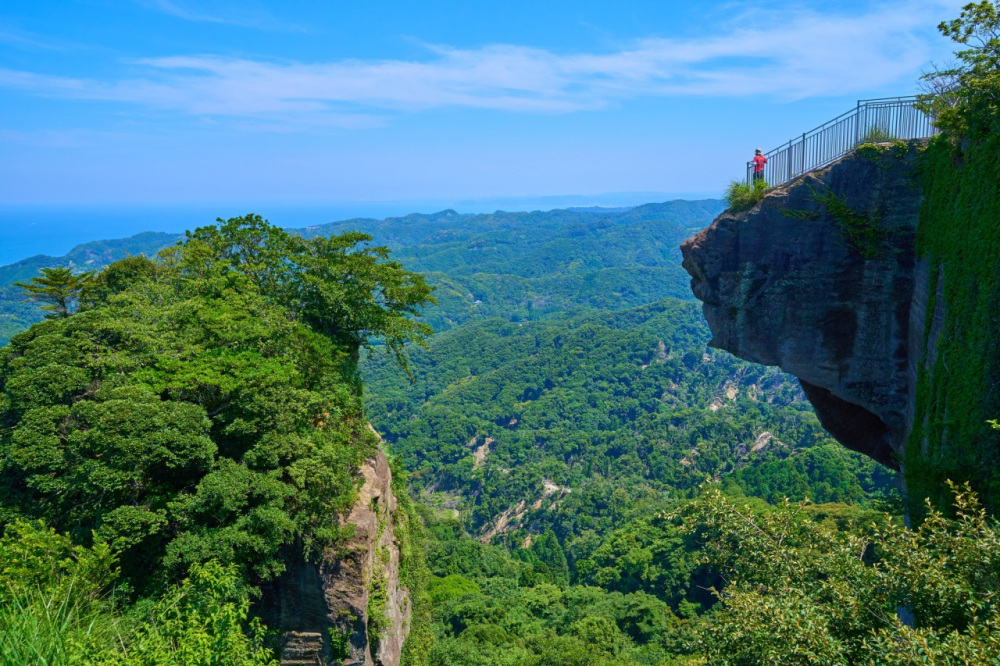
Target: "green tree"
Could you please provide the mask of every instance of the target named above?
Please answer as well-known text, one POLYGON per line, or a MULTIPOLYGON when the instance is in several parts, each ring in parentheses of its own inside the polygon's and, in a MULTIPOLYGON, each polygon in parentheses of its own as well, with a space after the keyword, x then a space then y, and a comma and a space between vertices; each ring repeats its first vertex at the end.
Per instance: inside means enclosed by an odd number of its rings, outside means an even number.
POLYGON ((384 247, 369 247, 371 235, 351 232, 336 236, 304 239, 270 225, 257 214, 219 221, 217 226, 204 227, 188 233, 184 244, 162 253, 169 265, 177 266, 185 274, 207 279, 238 275, 249 280, 261 294, 282 304, 313 329, 353 352, 356 361, 357 350, 370 348, 378 340, 403 368, 407 368, 404 346, 410 341, 422 345, 432 331, 430 326, 414 319, 427 304, 434 303, 432 289, 420 275, 404 270, 398 262, 389 260, 390 251, 384 247))
POLYGON ((75 274, 70 267, 50 267, 40 269, 40 276, 34 277, 29 283, 15 282, 14 286, 21 288, 25 296, 30 300, 40 304, 41 309, 51 313, 46 315, 47 318, 65 318, 70 316, 75 308, 81 292, 85 287, 93 274, 89 272, 75 274))
POLYGON ((923 108, 936 117, 936 125, 957 142, 967 136, 982 137, 995 130, 1000 116, 1000 1, 983 0, 964 5, 959 17, 939 24, 938 29, 944 35, 965 48, 955 52, 956 62, 955 66, 930 72, 924 78, 928 92, 920 97, 923 108))

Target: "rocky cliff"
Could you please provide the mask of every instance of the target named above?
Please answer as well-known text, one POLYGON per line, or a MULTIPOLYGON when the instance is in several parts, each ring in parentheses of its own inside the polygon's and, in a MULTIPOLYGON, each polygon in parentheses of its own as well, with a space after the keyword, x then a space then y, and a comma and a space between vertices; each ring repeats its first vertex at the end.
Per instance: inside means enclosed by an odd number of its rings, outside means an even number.
POLYGON ((341 519, 342 526, 353 526, 354 535, 335 552, 327 553, 321 565, 304 562, 292 563, 277 586, 276 624, 284 634, 282 665, 302 665, 398 666, 410 626, 410 595, 400 581, 400 550, 395 528, 397 501, 392 491, 392 474, 382 451, 361 466, 363 480, 357 500, 349 514, 341 519))
POLYGON ((823 425, 842 443, 896 469, 901 465, 910 428, 915 371, 910 350, 921 345, 923 318, 911 322, 914 299, 925 303, 927 295, 914 285, 926 285, 914 256, 922 192, 914 175, 918 145, 889 144, 868 147, 830 166, 770 192, 749 211, 723 213, 710 226, 683 244, 684 266, 692 277, 692 292, 704 303, 704 313, 714 337, 709 343, 750 361, 777 366, 799 378, 823 425))
POLYGON ((995 158, 1000 136, 980 142, 965 142, 959 147, 942 136, 929 142, 866 144, 835 164, 773 190, 749 210, 723 212, 712 225, 682 244, 683 260, 712 332, 711 344, 754 362, 775 365, 798 377, 825 428, 842 443, 902 472, 912 511, 920 513, 924 496, 943 506, 951 500, 947 481, 970 482, 990 511, 1000 511, 1000 425, 990 425, 1000 414, 1000 230, 1000 165, 995 158))

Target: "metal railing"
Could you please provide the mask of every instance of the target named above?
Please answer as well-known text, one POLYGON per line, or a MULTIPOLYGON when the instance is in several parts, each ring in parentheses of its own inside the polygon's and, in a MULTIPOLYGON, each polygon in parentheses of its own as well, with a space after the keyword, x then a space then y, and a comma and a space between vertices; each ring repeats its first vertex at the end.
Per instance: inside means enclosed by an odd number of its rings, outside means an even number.
POLYGON ((753 161, 747 161, 747 183, 751 184, 754 177, 762 178, 771 187, 784 184, 804 174, 828 165, 844 156, 862 143, 873 141, 905 140, 930 137, 937 133, 930 117, 915 107, 916 96, 859 100, 855 108, 763 155, 767 158, 762 175, 755 174, 753 161))

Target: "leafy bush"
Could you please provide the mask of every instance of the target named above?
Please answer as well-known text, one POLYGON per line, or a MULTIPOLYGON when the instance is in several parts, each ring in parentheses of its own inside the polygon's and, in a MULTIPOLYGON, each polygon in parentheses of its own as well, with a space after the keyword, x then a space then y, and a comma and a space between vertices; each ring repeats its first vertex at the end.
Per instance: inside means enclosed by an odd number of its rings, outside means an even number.
POLYGON ((66 536, 60 535, 36 522, 18 521, 8 525, 0 542, 0 664, 83 664, 85 657, 100 654, 118 639, 111 605, 101 597, 103 592, 116 573, 114 558, 107 546, 100 544, 91 549, 74 546, 66 536))
POLYGON ((72 544, 69 538, 36 522, 19 521, 8 525, 0 542, 0 663, 97 666, 183 666, 194 665, 233 666, 277 664, 266 644, 265 630, 258 621, 249 619, 249 594, 238 568, 212 561, 192 567, 187 578, 158 598, 143 599, 132 608, 118 606, 123 597, 110 594, 117 572, 115 557, 106 544, 98 543, 91 549, 72 544))
POLYGON ((196 664, 206 666, 277 666, 277 661, 266 645, 266 630, 257 618, 249 619, 250 602, 247 588, 236 565, 224 566, 214 561, 192 567, 187 578, 177 585, 125 628, 132 630, 120 639, 123 653, 107 661, 107 665, 136 666, 187 666, 196 664))
POLYGON ((712 487, 706 488, 701 498, 681 509, 688 530, 705 545, 698 559, 720 571, 727 584, 717 592, 719 607, 699 628, 702 651, 711 664, 796 664, 913 663, 946 664, 995 663, 1000 657, 1000 547, 1000 526, 987 516, 968 487, 953 487, 955 519, 949 519, 928 505, 927 519, 914 531, 888 519, 872 529, 835 530, 824 523, 807 519, 800 507, 786 503, 777 509, 761 512, 736 505, 712 487), (912 618, 911 626, 904 625, 896 615, 899 609, 912 618))
POLYGON ((965 138, 978 140, 994 133, 1000 125, 1000 112, 996 102, 1000 89, 1000 2, 986 0, 965 4, 958 18, 940 23, 938 29, 945 36, 966 48, 955 52, 956 65, 928 73, 923 77, 926 93, 920 96, 920 106, 935 119, 935 124, 956 146, 965 138))

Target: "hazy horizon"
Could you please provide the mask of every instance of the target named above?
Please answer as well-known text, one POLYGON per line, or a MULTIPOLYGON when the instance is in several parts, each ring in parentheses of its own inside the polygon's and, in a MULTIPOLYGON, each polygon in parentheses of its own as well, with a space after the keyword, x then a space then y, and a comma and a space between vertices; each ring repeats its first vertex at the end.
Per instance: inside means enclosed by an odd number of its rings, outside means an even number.
POLYGON ((219 216, 224 218, 257 213, 280 227, 297 228, 357 218, 381 219, 412 214, 430 214, 450 209, 467 214, 491 213, 500 210, 515 212, 582 207, 618 208, 683 199, 689 200, 718 199, 719 193, 618 192, 599 195, 552 195, 541 197, 497 197, 459 201, 429 200, 376 202, 352 201, 316 203, 276 203, 238 204, 225 202, 174 204, 68 204, 0 205, 0 265, 6 265, 36 255, 62 256, 81 243, 128 237, 146 231, 176 233, 213 223, 219 216))

